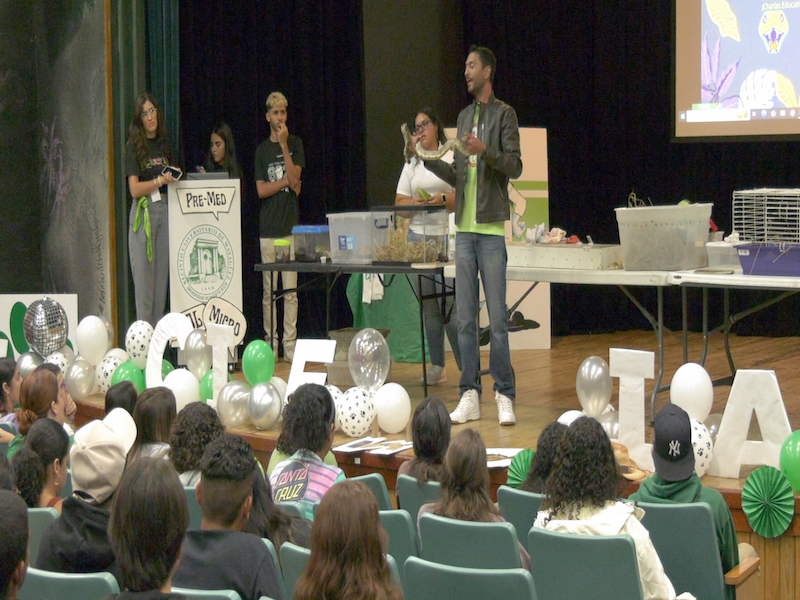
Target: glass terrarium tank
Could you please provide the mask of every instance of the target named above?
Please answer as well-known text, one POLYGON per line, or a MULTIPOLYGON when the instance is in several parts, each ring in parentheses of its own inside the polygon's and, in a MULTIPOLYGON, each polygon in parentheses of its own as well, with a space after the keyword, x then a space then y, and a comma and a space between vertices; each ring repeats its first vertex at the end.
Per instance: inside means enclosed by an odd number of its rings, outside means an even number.
POLYGON ((415 205, 413 206, 398 206, 374 207, 371 211, 372 220, 373 264, 388 264, 404 266, 423 263, 447 262, 448 219, 446 209, 444 205, 415 205))

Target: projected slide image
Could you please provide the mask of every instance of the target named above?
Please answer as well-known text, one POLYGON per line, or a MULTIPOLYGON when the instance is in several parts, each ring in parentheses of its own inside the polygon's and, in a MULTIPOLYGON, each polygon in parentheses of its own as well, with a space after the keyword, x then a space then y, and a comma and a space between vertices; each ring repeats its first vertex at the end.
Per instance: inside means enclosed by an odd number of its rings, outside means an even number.
POLYGON ((705 0, 701 18, 701 39, 698 60, 700 69, 700 87, 690 109, 680 116, 688 122, 730 122, 763 119, 800 119, 800 1, 705 0))

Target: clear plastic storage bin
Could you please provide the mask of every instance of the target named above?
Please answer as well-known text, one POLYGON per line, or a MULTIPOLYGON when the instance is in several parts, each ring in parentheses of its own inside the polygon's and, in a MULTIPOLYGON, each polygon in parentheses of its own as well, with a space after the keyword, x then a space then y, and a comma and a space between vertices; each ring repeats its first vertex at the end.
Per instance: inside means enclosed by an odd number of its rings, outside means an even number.
POLYGON ((421 205, 419 206, 400 206, 376 207, 372 209, 372 226, 373 264, 406 265, 447 261, 448 217, 444 205, 421 205))
POLYGON ((326 225, 297 225, 292 230, 295 249, 295 260, 301 262, 320 262, 323 256, 330 260, 331 254, 331 242, 329 234, 329 227, 326 225))
POLYGON ((372 219, 372 212, 352 212, 348 213, 328 214, 329 234, 332 262, 343 264, 371 264, 373 259, 371 227, 372 219))

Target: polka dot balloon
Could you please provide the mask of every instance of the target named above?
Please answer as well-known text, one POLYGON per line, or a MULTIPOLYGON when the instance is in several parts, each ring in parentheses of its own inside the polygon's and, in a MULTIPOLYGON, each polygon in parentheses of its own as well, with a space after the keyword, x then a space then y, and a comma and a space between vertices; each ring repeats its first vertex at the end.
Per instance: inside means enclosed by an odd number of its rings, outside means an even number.
POLYGON ((342 406, 341 402, 343 395, 343 393, 337 386, 330 384, 324 386, 331 395, 334 402, 335 409, 336 413, 336 429, 341 431, 342 425, 341 427, 342 406))
POLYGON ((375 417, 376 413, 373 401, 370 395, 364 389, 357 387, 353 387, 344 392, 340 400, 341 404, 341 423, 342 431, 349 436, 356 438, 361 437, 368 433, 375 417))
POLYGON ((134 322, 130 327, 127 332, 125 340, 125 347, 130 359, 135 365, 141 369, 145 368, 151 339, 154 331, 152 326, 146 321, 139 320, 134 322))
POLYGON ((692 442, 695 458, 695 472, 700 478, 704 475, 710 466, 713 450, 713 442, 710 434, 707 428, 703 423, 696 419, 692 418, 691 421, 692 442))
POLYGON ((96 381, 96 387, 98 391, 104 394, 106 393, 111 385, 112 379, 114 372, 123 362, 118 356, 110 355, 112 356, 107 356, 95 367, 96 381))

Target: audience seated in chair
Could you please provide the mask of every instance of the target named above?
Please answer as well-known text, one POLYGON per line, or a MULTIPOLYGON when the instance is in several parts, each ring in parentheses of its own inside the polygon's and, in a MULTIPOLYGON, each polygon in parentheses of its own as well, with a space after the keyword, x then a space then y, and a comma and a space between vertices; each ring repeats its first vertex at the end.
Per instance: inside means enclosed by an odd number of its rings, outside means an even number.
POLYGON ((16 483, 14 473, 7 457, 4 453, 0 452, 0 489, 10 491, 16 491, 16 483))
MULTIPOLYGON (((543 493, 545 483, 552 469, 555 452, 561 438, 567 426, 555 420, 546 426, 541 433, 537 442, 536 452, 533 458, 527 478, 520 488, 524 491, 539 493, 543 493)), ((527 532, 517 532, 521 536, 527 535, 527 532)))
MULTIPOLYGON (((296 428, 286 428, 283 424, 275 448, 271 455, 265 472, 269 478, 278 464, 288 459, 303 447, 304 439, 295 437, 296 428)), ((323 386, 315 386, 309 387, 301 386, 289 397, 289 401, 297 397, 298 391, 303 395, 308 395, 313 397, 319 402, 323 409, 326 421, 336 423, 336 411, 335 404, 331 395, 323 386)), ((334 454, 329 450, 324 456, 323 461, 327 466, 339 467, 334 454)))
MULTIPOLYGON (((694 453, 691 441, 691 422, 689 416, 681 407, 670 403, 660 410, 655 419, 653 453, 655 474, 642 482, 637 492, 630 495, 629 500, 653 503, 685 503, 706 502, 711 509, 714 520, 723 573, 726 573, 739 564, 739 550, 732 515, 722 495, 715 489, 704 487, 694 469, 694 453)), ((735 588, 726 585, 726 597, 730 600, 736 600, 735 588)))
POLYGON ((385 557, 387 541, 385 532, 380 523, 378 506, 375 497, 363 483, 354 481, 345 481, 332 487, 322 499, 318 508, 311 536, 311 556, 305 571, 295 586, 295 600, 399 600, 403 597, 400 587, 392 581, 391 569, 385 557))
POLYGON ((169 457, 179 476, 183 486, 195 486, 200 479, 199 464, 207 445, 225 432, 225 427, 215 409, 202 402, 194 402, 185 406, 178 414, 173 423, 169 439, 169 457))
MULTIPOLYGON (((425 504, 420 508, 417 521, 422 514, 429 513, 453 519, 478 522, 504 522, 500 512, 491 499, 489 491, 489 474, 487 464, 487 455, 485 445, 479 433, 472 429, 466 429, 459 432, 451 442, 445 457, 442 485, 442 496, 440 502, 425 504)), ((520 542, 520 556, 523 567, 530 571, 530 556, 520 542)))
POLYGON ((0 490, 0 597, 11 600, 16 600, 18 592, 24 581, 28 565, 28 510, 26 504, 17 494, 7 490, 0 490))
MULTIPOLYGON (((640 522, 643 512, 633 504, 620 501, 620 477, 609 438, 600 424, 592 418, 580 417, 570 425, 560 440, 554 462, 553 470, 545 485, 545 498, 533 526, 559 532, 589 535, 630 535, 635 543, 644 600, 674 600, 676 595, 646 530, 640 522)), ((576 557, 576 571, 581 558, 576 557)), ((534 554, 537 548, 529 548, 534 554)))
MULTIPOLYGON (((401 464, 398 470, 398 475, 402 474, 412 476, 422 482, 431 481, 441 481, 444 469, 443 464, 445 455, 450 442, 452 422, 445 404, 439 398, 428 396, 416 408, 412 417, 411 426, 414 458, 401 464)), ((416 515, 412 515, 412 519, 416 519, 416 515)))
POLYGON ((324 387, 316 384, 303 384, 291 395, 283 413, 282 435, 286 434, 295 444, 297 449, 292 456, 276 465, 270 477, 274 500, 278 502, 291 501, 299 503, 304 517, 310 520, 314 519, 313 505, 318 502, 335 483, 345 478, 343 471, 339 468, 325 464, 322 460, 330 450, 333 444, 335 428, 335 415, 330 394, 324 387))
POLYGON ((270 483, 263 473, 259 464, 254 470, 253 477, 253 499, 248 520, 244 527, 243 531, 268 539, 272 542, 278 553, 282 544, 287 541, 306 548, 310 545, 311 521, 284 510, 282 506, 273 501, 270 483))
POLYGON ((35 420, 28 433, 26 443, 14 457, 13 464, 18 489, 29 508, 53 508, 61 513, 63 500, 60 496, 68 477, 69 436, 62 425, 52 419, 44 418, 35 420))
POLYGON ((142 457, 126 468, 118 487, 111 509, 109 536, 121 574, 123 592, 110 596, 105 600, 178 600, 185 597, 171 593, 172 580, 181 558, 182 547, 189 519, 188 505, 185 494, 177 475, 169 463, 159 458, 142 457))
POLYGON ((136 427, 131 415, 123 407, 112 410, 103 420, 91 421, 76 432, 75 440, 70 452, 74 494, 64 501, 61 517, 55 520, 44 532, 35 566, 39 569, 64 573, 87 573, 107 571, 114 575, 122 588, 121 574, 108 535, 108 526, 111 515, 110 509, 125 468, 127 455, 136 437, 136 427))
POLYGON ((105 397, 105 415, 109 413, 115 408, 123 408, 132 415, 139 395, 137 388, 132 382, 126 380, 113 385, 107 391, 105 397))
POLYGON ((137 429, 137 438, 128 455, 128 465, 141 456, 168 459, 170 431, 176 416, 176 401, 173 392, 165 387, 147 388, 139 397, 135 406, 133 416, 137 429))
POLYGON ((68 405, 67 395, 61 392, 57 376, 52 372, 40 367, 24 379, 20 387, 20 409, 16 411, 18 434, 9 444, 7 454, 10 461, 21 448, 31 427, 36 420, 43 418, 52 418, 61 425, 65 424, 68 405))
POLYGON ((17 417, 14 411, 19 401, 19 394, 22 381, 16 361, 9 357, 2 357, 0 360, 0 422, 7 422, 13 424, 14 432, 4 430, 0 428, 0 444, 6 444, 10 443, 18 432, 16 421, 17 417))
POLYGON ((267 547, 258 536, 243 532, 251 509, 254 471, 257 467, 251 447, 243 438, 225 433, 207 446, 200 463, 201 479, 197 486, 198 501, 202 512, 202 529, 189 530, 186 535, 181 563, 173 580, 175 585, 182 588, 213 590, 234 590, 245 600, 258 600, 264 595, 276 600, 283 600, 283 593, 279 581, 279 575, 267 547))

